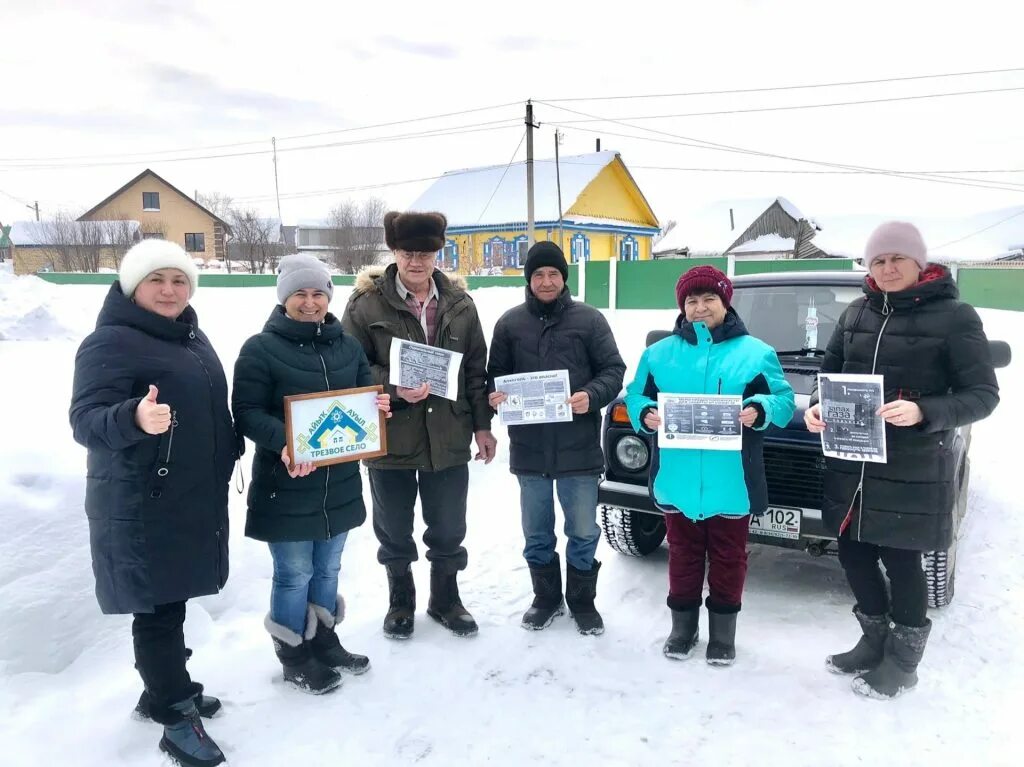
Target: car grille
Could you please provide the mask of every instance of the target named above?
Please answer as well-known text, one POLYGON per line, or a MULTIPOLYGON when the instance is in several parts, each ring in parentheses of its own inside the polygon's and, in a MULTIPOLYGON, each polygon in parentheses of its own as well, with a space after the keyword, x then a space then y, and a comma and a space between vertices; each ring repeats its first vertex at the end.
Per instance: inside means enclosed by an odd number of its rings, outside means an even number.
POLYGON ((764 447, 764 459, 769 501, 770 505, 778 505, 817 509, 821 508, 823 487, 824 459, 819 451, 811 449, 804 449, 768 443, 764 447))

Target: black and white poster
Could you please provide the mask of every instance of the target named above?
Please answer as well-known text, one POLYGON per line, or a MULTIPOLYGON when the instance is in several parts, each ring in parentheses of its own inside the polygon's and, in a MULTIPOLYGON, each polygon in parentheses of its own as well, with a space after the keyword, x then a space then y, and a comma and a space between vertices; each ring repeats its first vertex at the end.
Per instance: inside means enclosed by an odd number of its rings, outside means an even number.
POLYGON ((687 395, 658 393, 658 408, 662 420, 659 429, 659 448, 718 450, 742 450, 742 429, 738 418, 742 407, 742 397, 738 395, 687 395))
POLYGON ((457 399, 458 391, 458 375, 463 355, 461 353, 400 339, 392 339, 390 353, 390 369, 389 382, 394 385, 409 388, 416 388, 425 383, 430 383, 430 393, 453 401, 457 399))
POLYGON ((825 430, 821 434, 823 452, 825 456, 844 460, 886 463, 886 440, 884 419, 876 413, 884 402, 884 381, 881 375, 822 374, 818 375, 821 419, 825 422, 825 430))
POLYGON ((498 414, 502 425, 511 426, 546 423, 569 422, 574 419, 568 400, 570 393, 570 383, 567 369, 514 374, 495 378, 495 390, 506 393, 507 399, 498 406, 498 414))

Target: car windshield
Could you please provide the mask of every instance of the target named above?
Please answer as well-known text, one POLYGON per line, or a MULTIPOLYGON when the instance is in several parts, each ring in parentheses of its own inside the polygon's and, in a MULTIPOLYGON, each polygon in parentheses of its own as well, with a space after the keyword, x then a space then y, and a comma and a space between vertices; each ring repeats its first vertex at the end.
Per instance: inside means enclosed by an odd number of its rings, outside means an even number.
POLYGON ((751 334, 769 344, 780 354, 788 353, 814 355, 814 350, 824 350, 841 315, 850 302, 863 294, 860 286, 810 285, 742 286, 737 285, 731 303, 751 334))

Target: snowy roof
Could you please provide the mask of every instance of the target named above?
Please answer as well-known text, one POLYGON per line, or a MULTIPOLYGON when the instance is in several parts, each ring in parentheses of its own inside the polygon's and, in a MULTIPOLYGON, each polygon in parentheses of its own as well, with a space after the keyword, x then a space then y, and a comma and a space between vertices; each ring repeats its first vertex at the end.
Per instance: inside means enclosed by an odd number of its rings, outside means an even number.
POLYGON ((763 253, 786 252, 792 251, 795 246, 795 240, 775 234, 765 234, 754 239, 743 243, 731 249, 731 253, 763 253))
MULTIPOLYGON (((445 214, 451 227, 527 221, 526 176, 526 162, 517 162, 508 166, 500 165, 450 171, 436 181, 409 207, 414 210, 436 210, 445 214)), ((612 150, 560 158, 559 165, 561 187, 562 213, 573 205, 583 191, 603 169, 615 160, 618 154, 612 150)), ((559 219, 558 192, 555 161, 550 159, 534 161, 534 205, 536 221, 552 221, 559 219)))
POLYGON ((789 215, 793 218, 798 221, 805 218, 804 214, 794 205, 784 197, 779 197, 774 201, 779 203, 780 207, 789 215))
MULTIPOLYGON (((53 237, 50 232, 54 222, 48 221, 17 221, 12 224, 10 239, 15 247, 43 246, 52 244, 53 237)), ((76 221, 67 223, 78 228, 95 228, 103 239, 103 244, 112 244, 112 238, 116 236, 114 226, 124 223, 130 227, 133 235, 139 234, 141 230, 140 222, 132 220, 126 221, 76 221)))
POLYGON ((692 253, 705 252, 723 253, 736 238, 762 213, 775 202, 775 198, 754 198, 750 199, 728 200, 713 203, 675 218, 676 226, 654 246, 654 252, 665 252, 688 247, 692 253), (730 225, 730 210, 734 224, 730 225))

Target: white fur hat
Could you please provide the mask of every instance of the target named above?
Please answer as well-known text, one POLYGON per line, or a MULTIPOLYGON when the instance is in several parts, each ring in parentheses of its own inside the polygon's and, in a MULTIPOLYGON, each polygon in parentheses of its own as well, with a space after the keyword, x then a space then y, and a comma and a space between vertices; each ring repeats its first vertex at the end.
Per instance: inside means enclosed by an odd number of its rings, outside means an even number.
POLYGON ((122 259, 119 275, 120 284, 124 295, 130 298, 134 293, 138 285, 150 274, 155 271, 168 268, 181 270, 190 282, 189 298, 193 296, 198 285, 199 272, 193 260, 180 245, 163 239, 151 238, 138 243, 129 250, 122 259))

